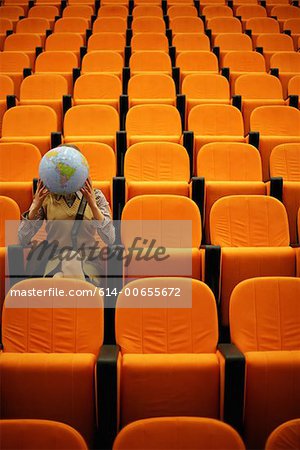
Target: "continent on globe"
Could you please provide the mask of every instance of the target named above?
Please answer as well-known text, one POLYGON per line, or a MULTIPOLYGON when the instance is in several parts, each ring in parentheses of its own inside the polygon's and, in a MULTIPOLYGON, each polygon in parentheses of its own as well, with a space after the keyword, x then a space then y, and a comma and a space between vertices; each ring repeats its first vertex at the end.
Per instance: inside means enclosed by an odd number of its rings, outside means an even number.
POLYGON ((56 168, 60 176, 60 183, 62 187, 64 187, 72 176, 76 173, 76 169, 64 163, 60 162, 58 162, 56 168))

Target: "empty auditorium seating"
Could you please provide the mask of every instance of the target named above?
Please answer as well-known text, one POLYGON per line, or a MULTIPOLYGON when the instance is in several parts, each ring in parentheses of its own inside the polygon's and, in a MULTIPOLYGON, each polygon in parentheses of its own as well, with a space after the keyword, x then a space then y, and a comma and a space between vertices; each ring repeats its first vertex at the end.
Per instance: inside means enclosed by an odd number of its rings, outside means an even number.
POLYGON ((14 289, 43 289, 43 306, 36 302, 24 301, 8 293, 4 303, 2 325, 3 349, 1 356, 1 419, 30 418, 55 420, 66 423, 81 433, 89 446, 93 445, 96 422, 95 412, 96 360, 103 341, 103 311, 102 298, 98 291, 93 298, 86 295, 80 298, 71 294, 84 289, 90 289, 91 285, 81 280, 60 278, 52 279, 43 278, 24 280, 15 285, 14 289), (55 294, 51 296, 51 289, 64 289, 65 295, 63 300, 55 294), (26 389, 18 389, 22 384, 26 389))
POLYGON ((168 54, 164 52, 160 51, 139 51, 132 54, 130 58, 129 64, 131 76, 141 73, 146 72, 159 72, 164 73, 170 75, 172 74, 172 67, 171 60, 168 54))
POLYGON ((0 17, 0 48, 1 52, 3 50, 4 42, 6 38, 7 34, 7 32, 12 32, 13 26, 13 24, 11 20, 4 18, 0 17))
POLYGON ((35 74, 48 73, 55 73, 63 76, 67 80, 68 86, 68 93, 71 94, 73 89, 73 69, 78 68, 78 60, 76 56, 73 52, 67 51, 48 51, 42 53, 37 57, 35 65, 35 74))
POLYGON ((57 115, 53 109, 47 106, 29 105, 12 107, 4 113, 2 125, 2 135, 0 142, 17 142, 32 143, 38 147, 42 155, 48 151, 51 147, 55 145, 52 134, 58 131, 57 115))
POLYGON ((184 77, 190 74, 201 72, 218 73, 218 60, 216 56, 211 52, 205 51, 184 51, 178 55, 176 59, 176 66, 180 68, 181 83, 183 81, 184 77))
POLYGON ((220 104, 204 104, 193 107, 188 116, 188 130, 192 130, 195 136, 194 155, 195 161, 200 148, 206 143, 219 141, 224 142, 245 142, 244 133, 243 118, 241 113, 235 106, 220 104))
POLYGON ((207 29, 210 30, 210 33, 212 37, 213 43, 216 36, 221 33, 241 33, 242 31, 242 26, 240 21, 235 17, 214 17, 216 18, 209 19, 207 22, 207 29))
POLYGON ((9 197, 17 203, 22 213, 29 209, 32 201, 33 189, 33 179, 38 177, 38 167, 41 159, 41 155, 37 147, 28 143, 20 143, 15 142, 11 143, 0 143, 0 159, 1 163, 0 178, 0 195, 9 197))
MULTIPOLYGON (((235 288, 231 296, 230 313, 231 340, 243 354, 246 362, 245 390, 244 431, 245 442, 248 448, 263 448, 269 435, 277 426, 290 419, 298 418, 300 413, 298 400, 300 396, 299 387, 297 380, 300 372, 299 351, 299 311, 300 282, 299 278, 279 277, 268 277, 266 278, 256 278, 245 281, 235 288)), ((285 440, 266 448, 291 448, 285 440)))
POLYGON ((221 247, 220 303, 222 324, 228 326, 229 301, 233 289, 240 282, 249 278, 265 276, 296 276, 296 251, 289 246, 290 241, 289 237, 288 220, 285 208, 280 202, 272 197, 259 195, 234 195, 218 199, 212 207, 210 217, 210 226, 211 244, 221 247))
POLYGON ((113 51, 103 50, 104 51, 98 50, 100 51, 92 51, 87 53, 84 57, 82 61, 82 68, 81 70, 83 74, 88 73, 106 73, 115 75, 122 78, 123 60, 122 56, 118 53, 113 51))
POLYGON ((2 119, 5 112, 7 108, 7 104, 6 97, 8 95, 13 95, 14 93, 14 84, 10 77, 9 76, 0 74, 0 82, 1 86, 0 97, 0 133, 1 135, 2 123, 2 119))
POLYGON ((45 44, 45 51, 69 51, 75 54, 79 61, 80 53, 80 48, 84 45, 84 41, 83 37, 79 33, 67 32, 64 33, 56 32, 47 37, 45 44))
POLYGON ((66 112, 64 120, 64 142, 69 143, 75 141, 79 142, 83 141, 101 142, 109 145, 115 149, 115 145, 116 133, 119 128, 119 115, 114 107, 107 105, 78 105, 71 108, 66 112))
POLYGON ((127 23, 126 20, 121 17, 100 17, 95 20, 95 21, 93 25, 93 33, 111 32, 118 33, 125 35, 127 27, 127 23))
POLYGON ((53 5, 49 5, 43 4, 45 5, 36 5, 30 8, 28 12, 28 17, 37 17, 46 18, 49 22, 51 28, 53 28, 54 20, 55 22, 56 17, 59 17, 59 8, 53 5))
POLYGON ((232 9, 228 6, 224 5, 218 5, 214 6, 212 5, 208 5, 203 7, 202 14, 205 18, 207 20, 211 19, 215 17, 232 17, 233 13, 232 9))
POLYGON ((242 111, 244 120, 245 134, 248 134, 250 127, 250 117, 253 110, 258 106, 271 105, 285 105, 285 102, 283 98, 282 87, 280 81, 275 77, 265 73, 250 73, 238 77, 235 83, 234 90, 235 95, 241 96, 242 111))
POLYGON ((275 450, 279 448, 286 448, 287 450, 291 450, 297 447, 299 441, 300 435, 300 419, 295 419, 286 422, 282 424, 274 430, 268 438, 266 445, 266 450, 275 450))
POLYGON ((241 5, 236 8, 236 16, 241 18, 244 27, 245 27, 246 21, 251 18, 258 17, 267 17, 267 13, 265 8, 263 6, 256 4, 244 4, 246 5, 241 5))
POLYGON ((173 4, 175 5, 169 7, 168 10, 168 15, 170 19, 173 19, 177 17, 186 17, 190 16, 193 17, 197 17, 197 10, 193 5, 189 5, 179 4, 177 5, 173 4))
POLYGON ((223 59, 223 67, 228 71, 228 75, 230 82, 232 91, 233 91, 235 83, 239 76, 245 73, 253 72, 258 73, 266 73, 266 66, 265 61, 263 56, 257 52, 249 51, 232 51, 227 53, 226 53, 223 59))
POLYGON ((44 18, 34 17, 29 17, 23 19, 19 21, 18 22, 16 26, 16 32, 19 33, 32 33, 40 35, 40 36, 42 40, 42 44, 44 45, 45 39, 48 32, 47 30, 50 30, 50 21, 44 18))
POLYGON ((299 8, 296 7, 291 5, 277 5, 272 8, 271 12, 271 16, 276 18, 280 26, 281 30, 283 30, 284 24, 284 22, 288 19, 300 18, 300 13, 299 8))
POLYGON ((235 430, 223 422, 208 418, 172 417, 164 418, 144 419, 130 424, 123 429, 116 438, 113 448, 115 450, 125 450, 129 448, 133 450, 137 450, 141 447, 145 450, 149 449, 164 450, 167 448, 171 448, 175 450, 191 450, 196 448, 200 450, 206 450, 211 447, 217 450, 231 449, 234 450, 244 450, 244 445, 241 438, 235 430))
POLYGON ((0 16, 2 19, 6 19, 10 21, 13 26, 9 29, 13 29, 15 30, 17 22, 19 21, 19 19, 24 17, 24 12, 22 8, 23 7, 11 5, 13 6, 0 6, 0 16))
POLYGON ((126 307, 129 303, 124 294, 118 296, 116 311, 116 341, 120 348, 119 363, 119 373, 121 386, 120 395, 120 407, 121 427, 138 419, 150 417, 173 416, 199 416, 219 418, 219 388, 220 384, 219 363, 216 349, 218 332, 216 306, 214 298, 208 287, 199 281, 179 278, 155 278, 135 281, 128 285, 129 289, 138 288, 166 288, 177 287, 181 289, 183 307, 173 308, 175 298, 159 295, 155 300, 147 299, 153 306, 145 308, 145 297, 138 295, 134 300, 134 308, 126 307))
POLYGON ((121 56, 123 56, 125 44, 125 36, 120 33, 112 33, 106 32, 104 33, 96 33, 92 34, 88 41, 88 51, 94 51, 99 50, 99 51, 103 50, 115 52, 120 53, 121 56))
POLYGON ((284 181, 280 192, 280 196, 286 208, 288 214, 291 243, 295 245, 298 241, 297 236, 297 216, 300 205, 300 143, 281 144, 273 148, 270 158, 270 177, 280 177, 284 181))
POLYGON ((15 95, 19 96, 20 85, 24 75, 24 69, 28 69, 30 66, 30 60, 28 56, 23 52, 7 51, 0 53, 0 72, 2 75, 6 75, 10 77, 14 84, 14 91, 15 95))
POLYGON ((291 95, 299 97, 297 99, 297 104, 299 109, 299 105, 300 87, 300 75, 296 75, 289 80, 288 85, 288 96, 292 96, 291 95))
POLYGON ((70 450, 87 450, 87 446, 81 435, 73 428, 65 424, 53 421, 29 419, 17 419, 13 420, 0 420, 0 445, 3 450, 8 450, 14 448, 18 448, 21 450, 25 450, 29 448, 32 450, 46 450, 50 448, 55 448, 58 450, 62 450, 67 448, 70 450))
POLYGON ((129 79, 128 87, 129 107, 141 104, 152 104, 156 103, 163 104, 168 104, 176 106, 176 90, 174 81, 170 76, 163 74, 156 73, 148 74, 144 73, 144 74, 135 75, 129 79))
POLYGON ((89 5, 68 5, 63 11, 62 17, 79 17, 87 19, 89 24, 89 28, 91 25, 91 18, 93 14, 93 8, 89 5))
POLYGON ((12 34, 7 37, 4 44, 4 51, 20 51, 25 53, 29 57, 30 63, 30 67, 33 69, 36 56, 36 48, 42 46, 42 41, 40 36, 36 34, 26 33, 15 33, 17 34, 12 34))
POLYGON ((162 18, 162 11, 161 7, 156 5, 147 4, 145 5, 139 5, 133 8, 132 14, 133 18, 142 17, 158 17, 162 18))
POLYGON ((259 150, 262 158, 263 178, 265 181, 269 179, 269 160, 272 149, 277 145, 284 143, 295 142, 299 142, 300 134, 300 130, 299 126, 300 120, 300 111, 295 108, 287 106, 262 106, 255 109, 250 116, 250 131, 259 133, 259 150))
POLYGON ((274 19, 270 17, 254 17, 247 20, 245 26, 246 30, 249 30, 250 33, 253 41, 254 47, 256 47, 256 42, 258 35, 264 34, 267 33, 267 34, 278 33, 280 32, 280 28, 278 22, 274 19))
POLYGON ((86 30, 89 29, 89 22, 88 20, 81 17, 64 17, 57 20, 54 25, 54 32, 61 32, 59 33, 68 32, 73 32, 81 34, 84 39, 85 39, 86 35, 86 30))
POLYGON ((210 51, 210 44, 208 36, 204 34, 190 33, 181 33, 174 36, 173 41, 173 45, 175 46, 177 54, 180 52, 189 51, 210 51))
POLYGON ((283 27, 284 31, 286 31, 291 34, 292 39, 293 37, 294 45, 294 49, 297 51, 299 47, 298 44, 298 39, 300 35, 300 18, 294 18, 292 19, 287 19, 284 23, 283 27))
POLYGON ((122 92, 122 87, 120 79, 116 75, 101 73, 88 73, 79 77, 76 81, 74 87, 74 105, 89 104, 102 104, 111 105, 119 111, 119 98, 122 92))
POLYGON ((160 33, 152 33, 141 33, 135 34, 132 38, 131 42, 131 46, 132 52, 139 51, 161 51, 168 52, 168 39, 164 34, 160 33))
POLYGON ((170 26, 172 30, 173 35, 176 35, 182 33, 202 33, 204 32, 204 28, 203 21, 198 17, 192 17, 188 16, 186 17, 175 17, 174 19, 170 20, 170 26))
POLYGON ((204 145, 198 153, 197 160, 197 168, 196 175, 204 179, 205 195, 203 200, 205 213, 203 218, 206 242, 210 244, 210 229, 209 222, 210 212, 213 205, 219 198, 230 195, 240 195, 244 194, 251 195, 264 195, 266 191, 265 185, 262 180, 262 173, 260 156, 258 150, 254 147, 245 143, 230 142, 230 143, 216 142, 204 145))
POLYGON ((252 51, 252 42, 250 37, 243 33, 221 33, 216 36, 214 43, 214 51, 219 57, 220 63, 220 67, 224 66, 223 60, 225 55, 230 52, 235 51, 252 51))
POLYGON ((128 13, 128 9, 124 6, 120 4, 114 4, 109 5, 104 5, 99 8, 98 13, 98 17, 121 17, 125 19, 127 18, 128 13))
POLYGON ((284 96, 287 97, 287 92, 288 82, 291 78, 299 73, 300 69, 300 53, 294 52, 282 52, 284 51, 273 54, 270 60, 270 69, 277 69, 279 78, 282 84, 284 96))
POLYGON ((137 17, 133 19, 132 26, 132 30, 133 34, 140 33, 165 33, 165 24, 164 20, 160 17, 156 17, 147 16, 143 17, 137 17))
POLYGON ((278 34, 263 34, 258 36, 256 42, 257 47, 261 49, 266 62, 266 67, 268 71, 270 68, 270 60, 273 54, 277 52, 288 51, 294 51, 294 47, 292 38, 285 34, 278 34))

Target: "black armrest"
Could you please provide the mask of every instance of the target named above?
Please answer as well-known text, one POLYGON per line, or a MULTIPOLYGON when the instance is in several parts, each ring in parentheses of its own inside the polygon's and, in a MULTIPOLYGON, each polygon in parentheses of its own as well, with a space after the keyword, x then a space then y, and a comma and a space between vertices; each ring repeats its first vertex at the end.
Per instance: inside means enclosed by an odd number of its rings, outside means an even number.
POLYGON ((86 55, 87 51, 87 47, 85 46, 81 46, 80 49, 80 59, 82 60, 85 55, 86 55))
POLYGON ((62 136, 61 132, 52 132, 51 135, 51 148, 54 148, 60 146, 62 142, 62 136))
POLYGON ((16 106, 16 96, 14 95, 7 95, 6 98, 6 108, 9 109, 16 106))
POLYGON ((169 29, 170 28, 169 25, 170 24, 169 17, 167 14, 164 14, 163 17, 165 23, 166 29, 169 29))
POLYGON ((13 31, 14 30, 10 29, 5 31, 7 32, 5 33, 7 37, 8 36, 10 35, 13 34, 13 31))
POLYGON ((30 68, 24 68, 23 71, 23 77, 24 79, 29 76, 32 75, 32 69, 30 68))
POLYGON ((289 95, 289 106, 294 107, 297 109, 299 108, 299 96, 297 95, 289 95))
POLYGON ((124 94, 120 96, 119 101, 120 120, 120 130, 125 130, 125 125, 126 117, 128 110, 128 95, 124 95, 124 94))
POLYGON ((204 217, 204 208, 205 188, 205 181, 204 177, 192 177, 191 181, 192 183, 192 199, 197 205, 199 209, 201 215, 202 227, 203 229, 204 217))
POLYGON ((266 0, 261 0, 260 2, 261 6, 265 7, 266 9, 266 0))
POLYGON ((95 21, 97 17, 96 13, 95 15, 94 13, 91 17, 91 24, 92 26, 95 21))
POLYGON ((171 59, 172 67, 175 67, 176 61, 176 47, 172 45, 170 46, 169 47, 169 55, 171 59))
POLYGON ((179 67, 172 67, 172 77, 174 81, 176 90, 176 94, 179 94, 180 92, 180 71, 179 67))
POLYGON ((245 32, 245 34, 249 36, 250 37, 252 37, 252 30, 248 29, 246 29, 245 32))
POLYGON ((241 433, 243 428, 244 391, 245 375, 245 358, 242 352, 233 344, 219 344, 218 349, 224 358, 225 360, 225 369, 224 392, 224 409, 223 413, 224 417, 224 421, 234 427, 237 431, 241 433))
POLYGON ((186 104, 186 96, 182 94, 177 94, 176 99, 176 106, 180 114, 181 119, 182 131, 186 130, 185 129, 185 122, 186 104))
POLYGON ((208 37, 211 42, 212 37, 212 33, 211 29, 207 29, 206 28, 205 33, 208 37))
POLYGON ((32 188, 33 194, 35 194, 37 189, 38 180, 39 180, 38 178, 34 178, 33 180, 33 184, 32 188))
POLYGON ((217 57, 219 61, 220 53, 220 47, 216 46, 218 47, 213 47, 213 52, 217 57))
POLYGON ((286 29, 288 30, 283 30, 283 34, 284 33, 288 35, 291 36, 292 32, 291 34, 291 30, 290 30, 286 29))
POLYGON ((131 45, 132 34, 133 35, 132 29, 127 29, 126 32, 126 44, 124 45, 129 46, 131 45))
POLYGON ((256 53, 257 52, 263 55, 263 47, 256 47, 255 51, 256 49, 256 53))
POLYGON ((123 168, 124 161, 124 156, 126 152, 127 148, 127 135, 126 131, 117 131, 116 140, 117 163, 117 174, 122 176, 124 172, 123 173, 124 167, 123 168))
POLYGON ((277 77, 278 79, 279 75, 279 69, 277 68, 270 68, 270 74, 277 77))
POLYGON ((122 211, 125 205, 125 189, 126 185, 125 178, 120 176, 118 177, 114 177, 113 180, 113 219, 116 220, 121 220, 122 211))
POLYGON ((130 68, 128 67, 124 67, 122 73, 122 86, 123 94, 127 94, 128 83, 130 78, 130 68))
POLYGON ((205 26, 206 20, 206 16, 201 14, 200 13, 199 17, 203 22, 205 26))
POLYGON ((230 8, 233 8, 233 0, 228 0, 228 2, 227 3, 230 8))
POLYGON ((194 135, 193 131, 184 131, 183 134, 183 144, 189 156, 190 162, 190 178, 191 176, 192 178, 194 169, 193 168, 194 166, 193 164, 194 160, 193 162, 194 155, 193 157, 194 147, 194 135))
POLYGON ((28 5, 28 9, 32 8, 34 5, 34 0, 29 0, 28 5))
POLYGON ((167 13, 167 0, 162 0, 161 4, 163 12, 163 15, 166 15, 167 13))
POLYGON ((88 28, 90 29, 86 29, 86 43, 87 43, 89 39, 92 34, 92 29, 88 28))
POLYGON ((129 67, 129 62, 132 52, 131 46, 127 45, 126 44, 124 51, 124 67, 129 67))
POLYGON ((68 109, 70 109, 72 106, 72 96, 70 95, 63 95, 62 101, 63 107, 63 117, 64 117, 68 109))
POLYGON ((100 448, 97 444, 97 448, 107 449, 111 449, 114 440, 117 434, 118 404, 118 381, 117 364, 119 352, 119 347, 115 345, 103 345, 100 350, 96 364, 97 388, 98 418, 98 423, 99 431, 98 436, 100 448))
POLYGON ((40 46, 39 46, 35 48, 35 54, 36 58, 43 52, 43 48, 40 46))
POLYGON ((271 177, 270 180, 270 196, 274 197, 280 201, 282 202, 283 200, 283 178, 281 177, 271 177))
POLYGON ((166 28, 166 35, 168 39, 169 46, 172 46, 172 41, 173 37, 172 30, 168 28, 167 30, 166 28))
POLYGON ((221 69, 221 75, 224 76, 229 82, 230 76, 230 69, 227 67, 225 67, 221 69))
POLYGON ((259 132, 256 132, 250 131, 248 135, 249 144, 252 145, 258 149, 259 149, 259 136, 260 138, 259 132))
POLYGON ((95 0, 95 12, 96 16, 98 13, 98 11, 100 7, 100 0, 95 0))
POLYGON ((220 283, 221 261, 221 246, 207 245, 205 247, 205 283, 209 286, 213 293, 215 297, 217 304, 219 304, 219 287, 220 283))
POLYGON ((124 262, 124 246, 120 242, 120 221, 115 221, 114 223, 116 231, 116 239, 117 243, 111 246, 107 247, 107 266, 106 273, 107 277, 106 284, 105 307, 104 313, 105 317, 104 342, 108 344, 115 344, 115 328, 114 313, 117 297, 119 292, 122 291, 123 285, 123 264, 126 263, 126 259, 124 262))
POLYGON ((195 6, 197 10, 198 16, 200 16, 200 1, 198 0, 194 0, 194 6, 195 6))
POLYGON ((129 4, 128 9, 129 15, 132 15, 133 10, 134 6, 134 0, 129 0, 129 4))
POLYGON ((73 68, 72 74, 72 78, 73 84, 74 85, 76 81, 80 76, 81 73, 80 68, 73 68))
POLYGON ((127 28, 130 29, 131 29, 133 18, 133 17, 130 13, 127 17, 127 28))
POLYGON ((61 16, 63 11, 66 7, 67 5, 67 0, 61 0, 61 16))
POLYGON ((232 105, 239 109, 241 112, 242 106, 242 97, 239 95, 233 95, 232 98, 232 105))
POLYGON ((45 35, 46 33, 46 39, 48 37, 52 34, 52 30, 51 29, 47 29, 45 35))
POLYGON ((62 17, 58 15, 59 16, 55 16, 54 21, 55 22, 62 17))

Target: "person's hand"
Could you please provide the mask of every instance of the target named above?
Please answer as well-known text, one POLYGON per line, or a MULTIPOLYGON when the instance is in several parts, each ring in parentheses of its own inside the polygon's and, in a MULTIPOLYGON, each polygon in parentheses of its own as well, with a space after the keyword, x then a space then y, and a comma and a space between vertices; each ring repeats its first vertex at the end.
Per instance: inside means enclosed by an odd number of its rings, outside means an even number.
POLYGON ((43 203, 43 202, 49 193, 49 190, 44 186, 43 182, 39 179, 36 190, 31 207, 30 206, 28 218, 31 219, 34 217, 41 207, 43 203))
POLYGON ((80 191, 86 199, 88 204, 90 207, 92 211, 95 220, 103 220, 103 215, 99 209, 97 205, 95 194, 92 184, 91 178, 89 177, 88 177, 84 185, 80 190, 80 191))

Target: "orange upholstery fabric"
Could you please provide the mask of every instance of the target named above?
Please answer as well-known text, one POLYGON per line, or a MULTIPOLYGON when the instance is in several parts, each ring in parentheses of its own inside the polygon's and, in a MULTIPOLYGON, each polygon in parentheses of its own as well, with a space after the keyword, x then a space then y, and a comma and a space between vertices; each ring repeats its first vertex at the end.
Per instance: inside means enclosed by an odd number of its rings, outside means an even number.
POLYGON ((299 447, 300 439, 300 419, 295 419, 290 421, 286 422, 278 427, 272 432, 267 441, 266 446, 266 450, 284 450, 282 449, 291 450, 299 447))
POLYGON ((117 52, 104 49, 105 50, 94 51, 88 52, 84 57, 82 61, 82 72, 83 74, 92 72, 107 73, 113 74, 121 78, 122 74, 123 60, 122 56, 117 52))
POLYGON ((116 75, 101 73, 89 73, 81 76, 76 80, 74 87, 74 105, 88 104, 86 105, 95 104, 101 104, 113 106, 117 110, 119 110, 119 98, 122 91, 122 87, 120 79, 116 75))
POLYGON ((68 88, 69 94, 72 94, 73 82, 72 72, 74 68, 78 67, 78 60, 76 56, 73 52, 67 51, 48 51, 42 53, 38 56, 36 60, 35 73, 56 73, 62 75, 67 80, 68 84, 68 88))
POLYGON ((282 84, 283 89, 284 97, 287 97, 287 93, 288 83, 291 78, 299 73, 300 69, 300 54, 296 52, 290 51, 278 52, 273 55, 270 60, 270 68, 279 68, 279 78, 282 84))
POLYGON ((172 78, 166 74, 154 73, 148 74, 144 73, 144 74, 135 75, 130 78, 128 85, 129 105, 133 106, 141 104, 155 104, 153 103, 176 105, 176 93, 175 84, 172 78))

